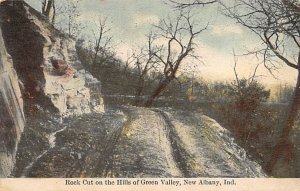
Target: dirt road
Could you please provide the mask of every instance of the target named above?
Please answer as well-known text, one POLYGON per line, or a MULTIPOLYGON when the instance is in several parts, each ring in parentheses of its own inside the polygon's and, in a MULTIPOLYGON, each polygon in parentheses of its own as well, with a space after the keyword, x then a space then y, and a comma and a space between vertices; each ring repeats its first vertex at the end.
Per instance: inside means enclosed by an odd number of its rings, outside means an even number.
MULTIPOLYGON (((44 150, 42 156, 35 154, 40 157, 31 161, 18 172, 26 172, 26 177, 130 177, 204 177, 256 177, 265 176, 259 165, 247 158, 245 151, 235 144, 228 131, 220 126, 213 120, 200 114, 178 111, 130 107, 126 106, 113 109, 104 114, 90 114, 65 120, 61 125, 65 129, 57 131, 51 139, 55 139, 55 145, 50 143, 48 149, 44 150)), ((25 175, 21 173, 15 176, 25 175)))

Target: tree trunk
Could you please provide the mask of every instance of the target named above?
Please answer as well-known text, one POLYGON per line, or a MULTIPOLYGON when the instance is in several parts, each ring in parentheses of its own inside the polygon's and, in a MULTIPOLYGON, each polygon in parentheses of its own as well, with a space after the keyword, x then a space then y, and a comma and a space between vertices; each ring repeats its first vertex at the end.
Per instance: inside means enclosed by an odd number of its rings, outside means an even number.
POLYGON ((71 36, 71 17, 69 14, 68 19, 68 35, 71 36))
POLYGON ((290 134, 293 128, 294 124, 297 119, 299 111, 300 101, 300 70, 298 70, 298 75, 296 87, 295 86, 293 98, 290 103, 281 134, 279 140, 276 145, 273 152, 269 162, 268 162, 266 166, 266 170, 270 173, 275 176, 294 177, 295 171, 294 165, 295 155, 295 151, 294 146, 291 140, 290 134))
POLYGON ((56 14, 56 10, 55 3, 54 1, 52 6, 53 8, 53 13, 51 22, 53 26, 55 24, 56 14))
POLYGON ((45 15, 46 15, 45 12, 46 14, 47 0, 43 0, 42 5, 42 14, 45 15))
POLYGON ((141 86, 139 86, 136 91, 135 97, 134 106, 139 106, 141 102, 141 97, 140 99, 143 89, 143 87, 141 86))
POLYGON ((144 81, 143 79, 139 79, 138 85, 136 91, 135 97, 134 106, 140 106, 141 100, 141 98, 140 98, 142 94, 144 87, 144 81))
POLYGON ((50 14, 51 10, 53 7, 54 0, 48 0, 46 8, 44 13, 47 18, 50 19, 50 14))
POLYGON ((51 23, 54 24, 55 20, 56 13, 54 12, 56 11, 55 8, 55 4, 54 0, 43 0, 42 5, 42 14, 44 14, 51 23), (53 14, 51 18, 50 19, 50 14, 52 10, 53 14))
POLYGON ((147 107, 151 107, 154 101, 160 94, 168 85, 171 82, 172 78, 168 78, 164 80, 158 85, 158 86, 152 94, 148 99, 145 104, 144 106, 147 107))
POLYGON ((98 53, 100 48, 100 43, 97 43, 96 45, 95 52, 93 60, 92 65, 95 65, 97 60, 98 53))

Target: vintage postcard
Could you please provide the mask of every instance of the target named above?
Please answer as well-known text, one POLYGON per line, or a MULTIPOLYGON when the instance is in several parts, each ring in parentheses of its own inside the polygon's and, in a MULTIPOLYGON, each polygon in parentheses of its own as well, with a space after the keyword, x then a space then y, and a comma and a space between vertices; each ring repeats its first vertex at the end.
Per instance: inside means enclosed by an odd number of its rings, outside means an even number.
POLYGON ((300 96, 300 2, 295 0, 5 0, 0 1, 0 191, 41 190, 296 190, 300 189, 300 123, 299 118, 300 96))

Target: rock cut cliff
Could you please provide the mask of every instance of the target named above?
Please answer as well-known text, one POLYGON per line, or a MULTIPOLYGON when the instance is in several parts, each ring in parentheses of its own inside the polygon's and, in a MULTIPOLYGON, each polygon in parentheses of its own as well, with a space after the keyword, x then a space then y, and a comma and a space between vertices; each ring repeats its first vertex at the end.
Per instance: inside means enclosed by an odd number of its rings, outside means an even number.
POLYGON ((17 145, 20 139, 24 126, 25 120, 23 110, 23 101, 18 81, 19 81, 10 56, 7 52, 4 45, 1 29, 0 30, 0 143, 0 177, 5 177, 11 174, 15 160, 15 157, 17 149, 17 145))
POLYGON ((26 109, 30 110, 31 104, 37 104, 49 110, 57 110, 62 116, 78 115, 94 111, 99 112, 104 112, 104 106, 101 94, 100 87, 100 82, 84 69, 77 57, 75 45, 75 40, 57 30, 38 12, 23 2, 16 2, 13 4, 9 2, 3 2, 0 7, 0 12, 1 26, 6 47, 14 62, 14 66, 22 83, 26 109))
POLYGON ((0 113, 0 177, 6 177, 10 175, 13 169, 18 145, 24 126, 30 126, 30 119, 36 118, 38 109, 41 108, 49 113, 50 116, 54 114, 61 117, 74 116, 92 112, 104 112, 104 105, 101 92, 101 86, 100 82, 84 69, 77 57, 75 45, 75 40, 57 30, 50 24, 44 16, 22 1, 1 1, 0 6, 0 113))

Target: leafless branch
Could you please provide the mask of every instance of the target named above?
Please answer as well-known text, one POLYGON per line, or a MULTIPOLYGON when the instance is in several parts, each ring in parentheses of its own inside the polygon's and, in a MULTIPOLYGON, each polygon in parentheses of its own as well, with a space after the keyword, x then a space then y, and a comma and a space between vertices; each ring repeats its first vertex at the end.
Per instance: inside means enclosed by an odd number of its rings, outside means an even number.
POLYGON ((94 53, 93 64, 95 64, 98 56, 101 52, 102 55, 101 56, 105 57, 108 52, 110 47, 109 47, 111 43, 112 37, 107 34, 108 33, 110 32, 111 28, 107 27, 106 21, 107 23, 107 18, 101 18, 99 15, 98 19, 98 23, 93 24, 96 26, 96 30, 93 30, 93 33, 95 38, 94 53))
POLYGON ((234 69, 235 78, 237 83, 237 87, 239 88, 240 91, 240 82, 236 68, 237 66, 237 61, 238 63, 237 57, 234 50, 233 49, 234 62, 234 66, 233 71, 234 69))
POLYGON ((174 18, 168 17, 168 19, 163 19, 158 26, 155 26, 157 36, 159 37, 159 40, 163 41, 163 45, 159 46, 154 45, 158 51, 153 53, 154 58, 157 62, 159 64, 163 66, 163 71, 164 77, 161 81, 157 88, 146 102, 145 106, 150 106, 155 98, 160 94, 173 79, 176 79, 177 72, 181 66, 186 60, 188 58, 198 59, 198 57, 194 52, 194 48, 196 47, 195 38, 202 32, 207 29, 207 25, 203 28, 198 28, 193 21, 193 17, 190 12, 190 10, 184 12, 181 8, 178 15, 174 18))
POLYGON ((299 9, 299 5, 296 1, 286 0, 237 0, 235 4, 230 6, 223 3, 221 3, 224 8, 224 13, 229 17, 236 19, 237 22, 249 29, 259 37, 263 43, 264 48, 262 48, 257 51, 251 51, 247 54, 255 53, 256 55, 261 54, 264 59, 264 64, 270 72, 272 68, 276 68, 275 64, 279 60, 288 66, 298 70, 300 69, 299 64, 290 59, 294 57, 287 49, 286 44, 289 44, 289 48, 294 48, 300 52, 300 16, 297 12, 299 9))
POLYGON ((216 0, 191 0, 193 1, 189 0, 188 2, 181 2, 177 0, 168 0, 172 3, 170 4, 173 4, 175 8, 180 9, 184 9, 193 7, 198 6, 203 6, 216 3, 218 1, 216 0))

